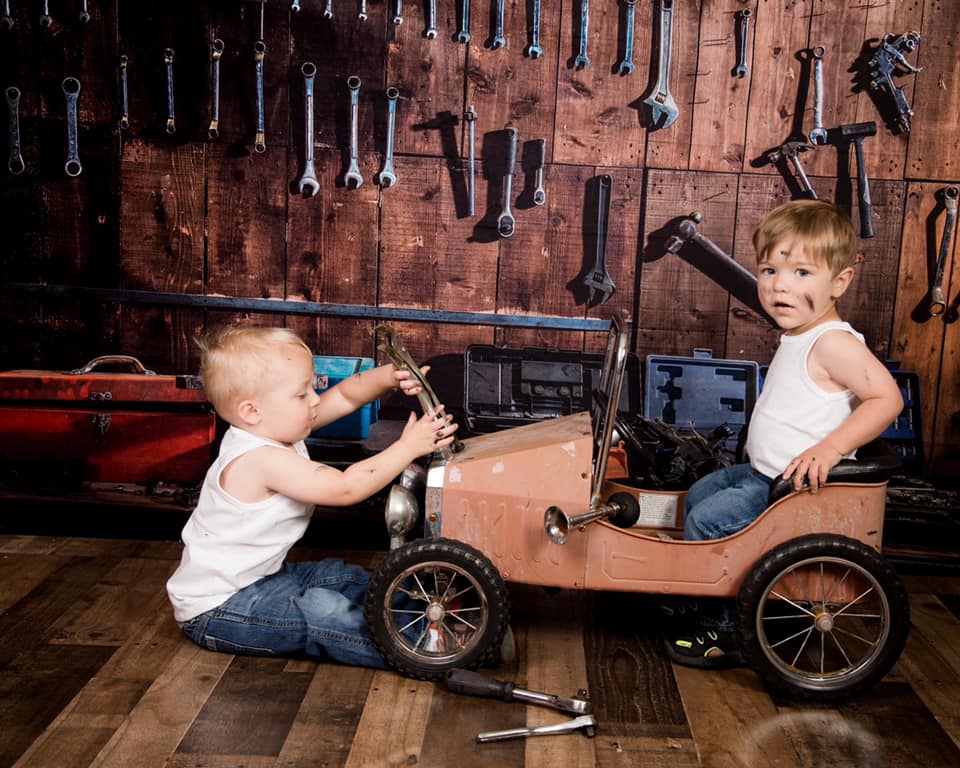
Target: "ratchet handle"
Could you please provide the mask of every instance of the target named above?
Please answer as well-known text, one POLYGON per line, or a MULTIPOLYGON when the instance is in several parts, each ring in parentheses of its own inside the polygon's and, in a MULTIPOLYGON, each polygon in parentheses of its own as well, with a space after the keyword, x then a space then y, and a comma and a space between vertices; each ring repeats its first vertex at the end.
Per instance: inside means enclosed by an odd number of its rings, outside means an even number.
POLYGON ((518 132, 516 128, 507 128, 508 140, 506 170, 507 175, 512 174, 516 161, 518 142, 518 132))
POLYGON ((451 669, 446 672, 444 681, 446 688, 454 693, 512 701, 512 696, 515 686, 512 682, 494 680, 478 673, 463 669, 451 669))

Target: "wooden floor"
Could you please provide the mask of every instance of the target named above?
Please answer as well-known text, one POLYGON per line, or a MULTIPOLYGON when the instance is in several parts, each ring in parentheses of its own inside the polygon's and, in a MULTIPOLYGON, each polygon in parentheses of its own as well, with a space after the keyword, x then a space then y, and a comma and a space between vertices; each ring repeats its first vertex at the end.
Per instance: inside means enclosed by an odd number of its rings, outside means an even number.
MULTIPOLYGON (((636 595, 548 593, 529 587, 511 587, 518 659, 489 673, 531 689, 567 695, 587 687, 600 724, 595 738, 567 735, 482 745, 474 743, 476 732, 559 721, 566 716, 544 708, 457 696, 435 686, 387 673, 298 660, 263 660, 211 653, 194 646, 179 633, 166 602, 164 583, 180 556, 177 543, 3 534, 0 538, 0 766, 156 768, 290 768, 294 766, 566 767, 577 766, 855 767, 960 766, 960 577, 907 576, 914 625, 904 654, 889 677, 863 697, 839 706, 810 706, 771 698, 750 670, 701 671, 671 666, 650 626, 652 617, 636 595)), ((380 555, 354 550, 339 554, 368 566, 380 555)), ((336 553, 297 549, 298 559, 336 553)))

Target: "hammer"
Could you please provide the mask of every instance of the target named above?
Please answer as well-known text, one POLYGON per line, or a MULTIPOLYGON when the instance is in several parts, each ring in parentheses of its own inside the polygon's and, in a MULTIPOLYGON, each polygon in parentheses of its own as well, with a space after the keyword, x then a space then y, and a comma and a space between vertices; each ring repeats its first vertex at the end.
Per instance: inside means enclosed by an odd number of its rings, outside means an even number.
POLYGON ((873 121, 844 125, 839 126, 840 134, 844 139, 853 143, 855 148, 857 168, 859 213, 860 219, 860 238, 874 238, 874 232, 872 220, 872 206, 862 147, 863 138, 877 134, 877 124, 873 121))

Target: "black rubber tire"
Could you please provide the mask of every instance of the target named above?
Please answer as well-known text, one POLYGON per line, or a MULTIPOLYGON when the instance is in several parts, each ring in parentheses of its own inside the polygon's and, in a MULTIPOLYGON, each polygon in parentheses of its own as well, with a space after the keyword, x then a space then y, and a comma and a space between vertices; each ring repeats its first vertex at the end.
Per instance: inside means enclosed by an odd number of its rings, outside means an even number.
POLYGON ((752 570, 742 585, 737 601, 737 634, 742 656, 770 688, 794 698, 830 702, 856 695, 882 679, 897 661, 905 645, 910 624, 908 595, 892 566, 873 549, 856 540, 837 535, 813 534, 788 541, 766 554, 752 570), (830 602, 831 590, 819 589, 821 573, 841 577, 854 588, 856 598, 843 605, 830 602), (788 601, 775 596, 779 592, 790 590, 803 594, 788 601), (808 573, 808 584, 803 588, 797 578, 800 573, 808 573))
POLYGON ((474 668, 497 661, 509 620, 509 596, 505 583, 494 565, 481 552, 462 542, 440 538, 420 540, 406 544, 390 552, 372 574, 365 594, 364 613, 372 642, 390 666, 405 675, 423 680, 440 680, 449 668, 474 668), (415 640, 400 630, 405 626, 419 635, 415 640), (395 599, 408 600, 406 606, 394 606, 395 599), (417 612, 422 602, 424 610, 418 619, 417 612), (430 648, 431 642, 428 632, 434 633, 432 646, 443 646, 430 648))

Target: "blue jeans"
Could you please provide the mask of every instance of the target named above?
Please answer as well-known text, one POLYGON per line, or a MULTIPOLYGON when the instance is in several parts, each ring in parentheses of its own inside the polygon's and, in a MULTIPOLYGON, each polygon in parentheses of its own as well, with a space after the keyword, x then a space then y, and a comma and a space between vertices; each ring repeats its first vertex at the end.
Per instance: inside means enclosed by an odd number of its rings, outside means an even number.
POLYGON ((706 540, 720 538, 733 534, 750 524, 766 509, 769 491, 772 480, 754 469, 748 464, 741 464, 715 471, 701 478, 691 486, 686 495, 684 538, 690 540, 706 540))
POLYGON ((182 631, 194 642, 210 650, 244 655, 283 656, 302 654, 347 664, 386 669, 386 664, 369 639, 363 616, 363 599, 369 574, 364 568, 339 560, 325 559, 320 561, 287 563, 275 574, 262 578, 235 594, 219 606, 185 623, 182 631))

